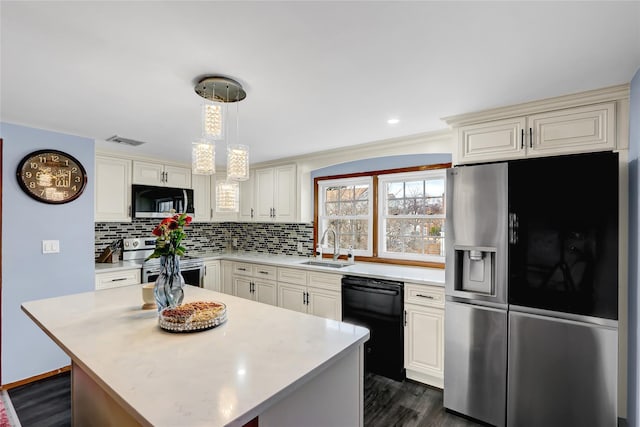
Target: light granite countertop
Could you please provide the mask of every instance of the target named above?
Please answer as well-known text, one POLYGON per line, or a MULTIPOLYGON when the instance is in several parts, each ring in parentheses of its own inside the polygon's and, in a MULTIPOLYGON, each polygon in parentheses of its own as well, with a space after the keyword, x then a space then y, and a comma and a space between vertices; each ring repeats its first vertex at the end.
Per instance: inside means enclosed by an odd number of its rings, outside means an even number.
POLYGON ((228 320, 219 327, 202 332, 181 334, 165 332, 158 327, 156 310, 140 310, 141 296, 140 286, 135 285, 23 303, 23 310, 77 363, 118 401, 125 403, 151 425, 242 425, 284 397, 368 339, 370 333, 364 328, 194 287, 185 287, 185 302, 200 300, 216 300, 227 304, 228 320))
MULTIPOLYGON (((200 257, 206 260, 222 260, 241 261, 265 264, 281 267, 298 268, 333 273, 343 275, 350 275, 397 281, 440 286, 444 286, 445 280, 445 274, 444 269, 403 266, 379 263, 359 262, 339 268, 309 265, 303 264, 315 258, 283 255, 277 255, 253 252, 221 252, 191 251, 188 255, 200 257)), ((140 265, 128 260, 112 264, 96 264, 96 273, 140 268, 140 265)))

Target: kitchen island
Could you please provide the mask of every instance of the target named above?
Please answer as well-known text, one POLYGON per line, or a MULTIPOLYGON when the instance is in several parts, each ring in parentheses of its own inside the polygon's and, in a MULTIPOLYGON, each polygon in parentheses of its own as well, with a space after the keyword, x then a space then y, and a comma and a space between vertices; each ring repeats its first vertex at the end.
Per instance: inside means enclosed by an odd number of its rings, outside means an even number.
POLYGON ((72 413, 74 425, 241 426, 259 417, 259 426, 355 426, 363 424, 363 343, 370 337, 367 329, 189 286, 185 287, 185 302, 204 300, 220 301, 227 305, 227 322, 213 329, 189 333, 171 333, 158 328, 156 310, 141 310, 141 289, 138 285, 23 303, 22 308, 69 356, 72 362, 72 413))

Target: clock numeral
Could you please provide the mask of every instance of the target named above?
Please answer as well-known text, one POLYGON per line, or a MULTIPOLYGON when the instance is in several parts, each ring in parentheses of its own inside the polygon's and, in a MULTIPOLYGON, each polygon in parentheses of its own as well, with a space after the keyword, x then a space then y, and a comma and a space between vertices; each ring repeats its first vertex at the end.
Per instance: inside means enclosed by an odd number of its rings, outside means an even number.
POLYGON ((33 188, 32 189, 36 187, 35 181, 34 183, 33 181, 29 183, 29 188, 33 188))
POLYGON ((45 163, 47 162, 47 158, 45 157, 39 157, 40 164, 41 163, 45 163))
POLYGON ((33 169, 38 169, 38 164, 34 162, 31 162, 30 164, 30 168, 33 169))
POLYGON ((75 191, 73 192, 77 191, 77 185, 76 187, 75 185, 71 187, 72 191, 75 191))
POLYGON ((67 158, 65 161, 64 159, 65 166, 69 166, 69 161, 67 158))
POLYGON ((42 191, 41 189, 40 196, 43 197, 45 196, 45 189, 43 189, 42 191))
POLYGON ((25 175, 26 178, 30 178, 34 175, 30 172, 26 172, 25 175))
POLYGON ((52 155, 51 157, 51 161, 56 162, 60 161, 59 160, 59 156, 57 155, 52 155))
POLYGON ((71 170, 72 173, 76 173, 78 170, 78 168, 76 167, 72 167, 71 170))
POLYGON ((76 177, 75 177, 74 181, 77 183, 81 182, 81 178, 78 176, 76 177))

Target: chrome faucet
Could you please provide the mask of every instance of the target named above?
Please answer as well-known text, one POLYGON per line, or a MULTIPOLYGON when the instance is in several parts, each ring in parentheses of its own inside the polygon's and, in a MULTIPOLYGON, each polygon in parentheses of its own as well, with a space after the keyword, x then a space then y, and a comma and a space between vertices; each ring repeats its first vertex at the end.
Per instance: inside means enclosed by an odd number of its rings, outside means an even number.
POLYGON ((323 234, 320 240, 320 244, 322 245, 328 232, 330 231, 333 233, 334 241, 333 259, 335 262, 338 258, 339 254, 339 250, 338 239, 337 234, 335 230, 331 228, 327 228, 323 234))

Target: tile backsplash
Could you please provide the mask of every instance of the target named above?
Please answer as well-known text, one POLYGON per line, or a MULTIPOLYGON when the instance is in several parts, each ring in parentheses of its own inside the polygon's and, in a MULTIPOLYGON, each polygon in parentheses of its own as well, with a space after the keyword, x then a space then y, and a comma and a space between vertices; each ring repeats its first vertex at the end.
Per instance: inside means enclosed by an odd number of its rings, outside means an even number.
MULTIPOLYGON (((187 250, 219 251, 232 248, 233 240, 237 238, 237 247, 233 248, 237 250, 289 255, 310 256, 313 252, 313 223, 237 223, 225 222, 223 223, 192 223, 185 230, 187 234, 184 244, 187 250), (298 243, 302 243, 302 251, 298 251, 298 243)), ((125 238, 141 238, 145 237, 154 238, 150 233, 159 222, 159 219, 134 218, 132 222, 123 223, 103 222, 95 223, 95 254, 96 258, 113 240, 125 238)))

